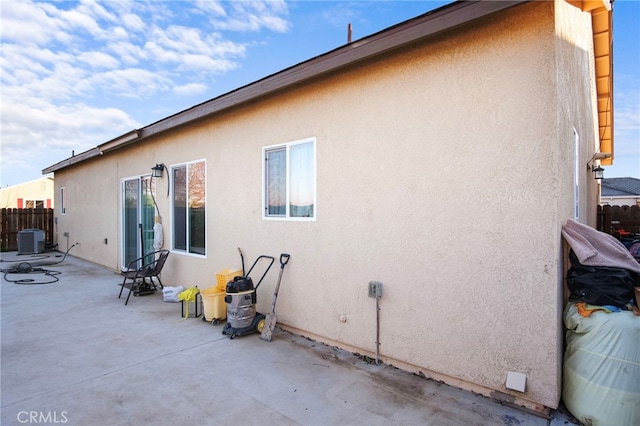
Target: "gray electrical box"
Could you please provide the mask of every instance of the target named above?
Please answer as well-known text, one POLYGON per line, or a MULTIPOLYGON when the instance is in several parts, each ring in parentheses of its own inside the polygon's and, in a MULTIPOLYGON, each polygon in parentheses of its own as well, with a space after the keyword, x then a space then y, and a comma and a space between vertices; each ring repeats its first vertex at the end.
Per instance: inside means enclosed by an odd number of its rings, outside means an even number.
POLYGON ((369 284, 368 296, 372 298, 381 298, 382 294, 382 282, 372 281, 369 284))

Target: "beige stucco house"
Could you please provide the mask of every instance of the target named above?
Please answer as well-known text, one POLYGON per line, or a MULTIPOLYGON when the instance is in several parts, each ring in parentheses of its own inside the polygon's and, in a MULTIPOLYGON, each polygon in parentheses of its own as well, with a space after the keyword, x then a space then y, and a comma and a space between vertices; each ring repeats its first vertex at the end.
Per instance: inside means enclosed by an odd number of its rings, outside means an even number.
POLYGON ((0 208, 54 208, 54 177, 48 176, 0 189, 0 208))
MULTIPOLYGON (((58 231, 81 243, 72 254, 117 270, 153 240, 153 222, 162 221, 165 248, 172 250, 162 276, 164 284, 206 287, 215 284, 215 273, 241 264, 236 247, 242 247, 248 262, 263 254, 291 253, 278 296, 277 318, 281 327, 370 357, 376 353, 376 304, 368 295, 369 281, 381 281, 379 355, 381 361, 452 384, 541 411, 559 404, 561 388, 564 251, 560 230, 568 218, 595 226, 599 189, 590 169, 612 161, 612 154, 611 17, 609 1, 553 1, 457 2, 349 44, 110 141, 44 169, 55 174, 57 205, 58 231), (526 378, 524 392, 505 387, 508 373, 523 373, 526 378), (151 168, 159 164, 163 176, 151 179, 151 168)), ((258 290, 258 310, 267 313, 278 273, 274 267, 258 290)))

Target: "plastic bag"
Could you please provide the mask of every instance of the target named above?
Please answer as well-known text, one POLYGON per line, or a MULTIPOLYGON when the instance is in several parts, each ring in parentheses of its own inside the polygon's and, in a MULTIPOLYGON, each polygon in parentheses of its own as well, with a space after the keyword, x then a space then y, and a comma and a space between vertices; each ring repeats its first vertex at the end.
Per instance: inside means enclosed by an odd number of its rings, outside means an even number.
POLYGON ((588 317, 579 315, 576 304, 570 303, 565 308, 563 320, 566 328, 566 348, 563 366, 563 400, 566 407, 582 424, 603 426, 608 425, 640 425, 640 420, 640 333, 640 318, 628 311, 613 313, 596 312, 588 317))
POLYGON ((571 250, 569 256, 572 267, 567 271, 567 285, 571 293, 571 301, 582 301, 589 304, 598 306, 611 305, 620 308, 624 307, 634 299, 634 287, 640 285, 640 275, 630 270, 622 268, 589 266, 582 265, 579 261, 573 250, 571 250))
POLYGON ((177 303, 181 301, 178 297, 179 293, 180 293, 185 289, 181 286, 174 287, 166 286, 162 289, 163 295, 163 301, 177 303))

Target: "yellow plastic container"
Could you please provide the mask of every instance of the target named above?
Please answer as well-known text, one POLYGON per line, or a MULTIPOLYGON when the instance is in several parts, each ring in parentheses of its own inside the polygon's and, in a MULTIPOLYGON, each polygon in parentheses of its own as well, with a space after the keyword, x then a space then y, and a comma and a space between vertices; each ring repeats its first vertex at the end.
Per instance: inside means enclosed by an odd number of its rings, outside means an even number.
POLYGON ((216 276, 217 287, 218 291, 222 292, 226 291, 226 286, 228 282, 233 280, 235 276, 242 276, 242 270, 236 269, 226 269, 217 273, 216 276))
POLYGON ((225 320, 227 315, 225 299, 225 291, 220 291, 215 285, 200 292, 202 302, 203 306, 204 320, 209 321, 216 325, 222 320, 225 320))

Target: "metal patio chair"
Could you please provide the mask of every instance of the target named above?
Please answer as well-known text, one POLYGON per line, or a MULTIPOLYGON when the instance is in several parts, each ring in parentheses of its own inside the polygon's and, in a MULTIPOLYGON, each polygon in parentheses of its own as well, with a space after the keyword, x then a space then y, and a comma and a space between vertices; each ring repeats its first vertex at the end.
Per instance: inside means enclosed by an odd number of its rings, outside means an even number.
POLYGON ((129 292, 125 302, 126 306, 133 291, 135 295, 158 291, 154 279, 155 278, 163 289, 164 287, 159 276, 169 254, 169 250, 160 250, 134 260, 130 262, 126 270, 121 272, 124 278, 120 288, 119 299, 122 295, 123 290, 127 284, 127 280, 131 281, 129 288, 129 292))

